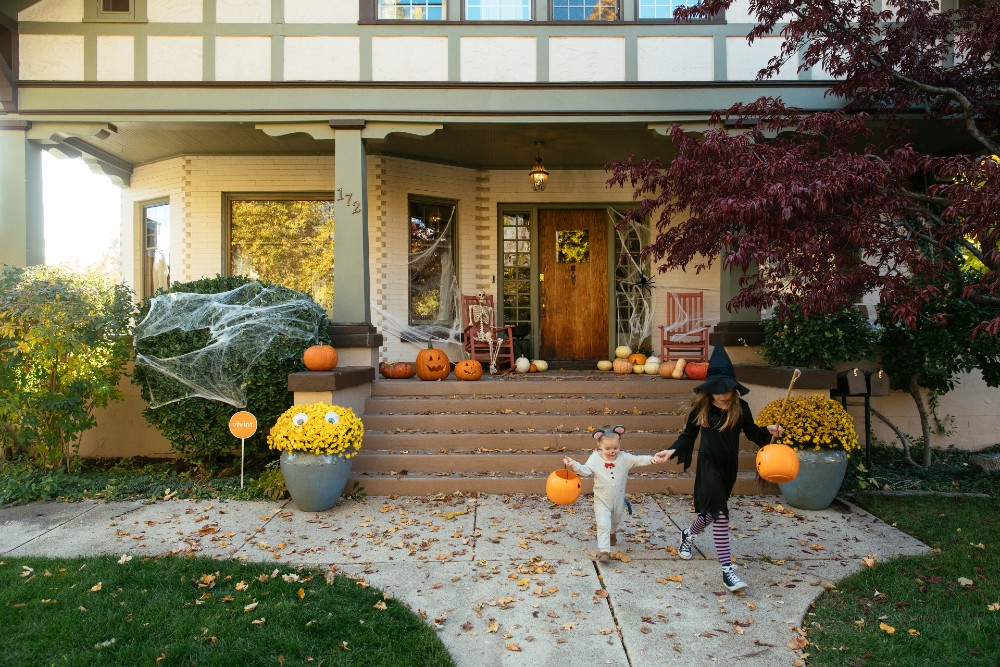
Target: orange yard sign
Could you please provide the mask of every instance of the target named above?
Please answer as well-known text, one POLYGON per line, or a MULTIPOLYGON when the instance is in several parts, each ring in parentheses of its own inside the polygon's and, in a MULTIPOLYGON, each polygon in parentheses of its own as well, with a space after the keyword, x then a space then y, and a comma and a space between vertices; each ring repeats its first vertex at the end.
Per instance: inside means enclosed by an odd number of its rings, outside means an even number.
POLYGON ((254 435, 257 429, 257 422, 256 418, 252 413, 245 411, 240 411, 231 416, 229 423, 229 428, 233 436, 237 438, 244 439, 248 438, 254 435))

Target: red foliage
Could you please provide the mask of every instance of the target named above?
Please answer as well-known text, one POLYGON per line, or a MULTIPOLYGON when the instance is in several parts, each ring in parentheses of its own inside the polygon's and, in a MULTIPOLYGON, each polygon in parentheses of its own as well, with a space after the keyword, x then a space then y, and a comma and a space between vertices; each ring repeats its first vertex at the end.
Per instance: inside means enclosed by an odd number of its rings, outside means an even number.
MULTIPOLYGON (((741 292, 726 305, 731 309, 800 303, 805 313, 835 311, 876 290, 897 321, 913 326, 920 310, 944 291, 992 308, 995 316, 982 320, 973 333, 1000 336, 1000 165, 988 156, 1000 154, 1000 2, 972 0, 957 10, 938 12, 935 0, 886 0, 896 11, 876 11, 858 0, 750 0, 750 11, 759 19, 747 40, 779 33, 785 40, 781 51, 757 77, 770 78, 789 59, 801 53, 800 69, 819 65, 834 78, 829 93, 846 101, 842 110, 812 113, 786 106, 780 98, 763 98, 713 114, 710 129, 694 137, 677 124, 669 131, 678 151, 669 165, 632 157, 609 165, 609 185, 630 186, 640 204, 630 217, 655 219, 659 234, 648 249, 661 271, 692 266, 699 272, 721 258, 723 268, 759 266, 741 284, 741 292), (928 127, 949 153, 921 146, 928 127), (986 271, 964 271, 971 256, 980 262, 986 271)), ((707 0, 698 6, 676 10, 675 17, 686 20, 710 17, 728 8, 732 0, 707 0)))

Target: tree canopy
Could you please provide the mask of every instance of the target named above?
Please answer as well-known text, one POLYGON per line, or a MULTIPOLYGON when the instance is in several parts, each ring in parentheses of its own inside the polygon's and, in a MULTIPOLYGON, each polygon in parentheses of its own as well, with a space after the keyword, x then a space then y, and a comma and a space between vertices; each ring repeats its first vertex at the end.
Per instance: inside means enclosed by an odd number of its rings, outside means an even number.
MULTIPOLYGON (((765 97, 713 113, 709 130, 693 135, 677 124, 669 130, 678 152, 669 164, 633 157, 609 165, 609 184, 632 187, 639 204, 629 217, 656 220, 658 234, 647 250, 662 271, 690 266, 700 271, 720 260, 723 268, 748 271, 728 308, 779 308, 799 303, 804 314, 836 312, 870 292, 878 292, 887 324, 914 327, 926 320, 945 326, 954 312, 935 305, 957 299, 978 305, 981 317, 967 323, 966 336, 1000 338, 1000 141, 1000 4, 993 0, 967 0, 957 9, 941 11, 934 0, 883 0, 881 8, 855 0, 749 0, 750 12, 758 21, 747 37, 750 43, 775 33, 784 39, 781 50, 757 76, 765 80, 797 57, 799 69, 821 68, 830 78, 829 93, 845 102, 838 110, 811 112, 788 106, 778 97, 765 97), (937 140, 935 149, 923 140, 929 131, 937 140)), ((707 0, 675 12, 677 20, 707 19, 729 8, 733 0, 707 0)))

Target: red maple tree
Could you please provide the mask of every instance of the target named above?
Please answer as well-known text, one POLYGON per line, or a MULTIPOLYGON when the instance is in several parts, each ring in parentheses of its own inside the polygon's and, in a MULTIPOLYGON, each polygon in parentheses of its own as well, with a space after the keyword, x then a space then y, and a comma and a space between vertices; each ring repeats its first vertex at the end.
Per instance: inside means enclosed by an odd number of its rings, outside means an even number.
MULTIPOLYGON (((748 35, 749 43, 776 33, 785 39, 781 51, 757 77, 767 80, 797 56, 800 70, 820 66, 831 78, 829 93, 845 102, 838 110, 813 112, 786 106, 780 98, 766 97, 712 114, 710 129, 694 137, 677 124, 668 131, 678 152, 669 164, 632 157, 609 165, 609 185, 632 187, 638 204, 630 217, 656 220, 658 234, 647 250, 661 271, 692 266, 699 272, 719 260, 724 270, 739 267, 748 273, 728 308, 801 305, 804 313, 835 312, 874 290, 893 325, 915 326, 926 317, 946 325, 949 313, 936 305, 955 298, 981 305, 983 314, 966 335, 1000 338, 1000 164, 994 156, 1000 153, 1000 4, 994 0, 966 0, 957 10, 939 11, 935 0, 885 0, 883 11, 856 0, 750 0, 749 9, 758 22, 748 35)), ((684 21, 712 17, 729 8, 733 0, 706 0, 699 5, 676 10, 675 17, 684 21)))

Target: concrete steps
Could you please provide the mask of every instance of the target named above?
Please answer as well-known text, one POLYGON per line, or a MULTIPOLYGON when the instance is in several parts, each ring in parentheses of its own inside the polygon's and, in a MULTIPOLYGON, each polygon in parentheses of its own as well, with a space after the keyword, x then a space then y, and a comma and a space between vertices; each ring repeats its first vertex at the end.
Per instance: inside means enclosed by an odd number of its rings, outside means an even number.
MULTIPOLYGON (((586 371, 560 371, 528 375, 485 376, 478 382, 461 382, 453 378, 435 382, 379 379, 374 383, 362 417, 366 430, 363 448, 353 460, 352 477, 370 495, 420 495, 438 493, 543 493, 549 472, 561 467, 564 455, 583 462, 596 446, 591 431, 613 423, 626 426, 623 449, 635 454, 651 454, 668 447, 682 430, 696 381, 668 380, 653 376, 628 376, 586 371)), ((695 465, 685 472, 676 463, 634 469, 629 478, 630 492, 692 493, 695 465)), ((754 470, 755 445, 743 442, 740 459, 740 474, 734 494, 776 494, 777 488, 760 480, 754 470)), ((584 493, 592 491, 592 481, 584 478, 584 493)))

